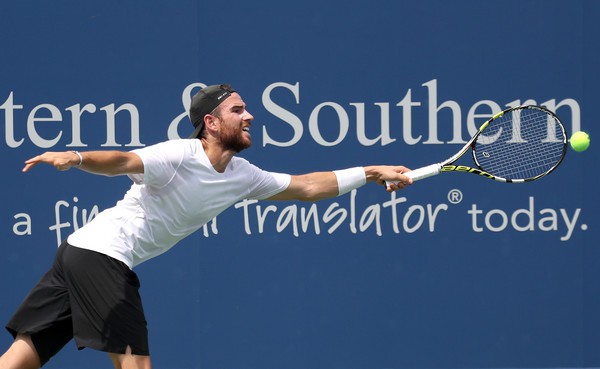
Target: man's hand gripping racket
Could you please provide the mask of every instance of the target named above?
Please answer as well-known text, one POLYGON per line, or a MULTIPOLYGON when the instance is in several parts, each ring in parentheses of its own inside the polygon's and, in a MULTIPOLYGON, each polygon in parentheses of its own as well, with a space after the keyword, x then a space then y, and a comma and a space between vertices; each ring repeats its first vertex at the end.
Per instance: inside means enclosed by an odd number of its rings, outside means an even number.
POLYGON ((408 172, 403 173, 415 181, 430 177, 445 172, 463 172, 475 174, 501 182, 516 183, 522 183, 531 181, 541 178, 556 169, 563 159, 567 149, 567 139, 565 129, 559 118, 551 111, 543 107, 531 105, 527 105, 507 109, 496 114, 481 125, 477 132, 461 150, 443 162, 430 165, 408 172), (476 167, 454 164, 470 149, 476 167))

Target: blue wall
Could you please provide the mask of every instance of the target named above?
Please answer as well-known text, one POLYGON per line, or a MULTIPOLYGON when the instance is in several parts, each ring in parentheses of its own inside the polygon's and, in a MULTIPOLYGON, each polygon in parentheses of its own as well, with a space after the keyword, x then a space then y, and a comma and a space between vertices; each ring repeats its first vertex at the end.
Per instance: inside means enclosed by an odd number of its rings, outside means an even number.
MULTIPOLYGON (((46 150, 130 149, 189 134, 192 128, 183 113, 198 85, 228 82, 237 87, 253 115, 253 147, 240 155, 268 170, 296 173, 371 164, 403 164, 413 168, 439 161, 455 152, 469 137, 478 115, 525 101, 555 107, 569 133, 581 129, 596 133, 600 56, 600 2, 589 0, 407 1, 178 1, 170 2, 146 1, 0 1, 0 145, 4 174, 1 193, 0 234, 2 238, 0 320, 5 322, 49 264, 59 241, 97 212, 117 202, 131 183, 126 177, 106 178, 72 170, 63 174, 47 166, 22 174, 23 160, 46 150)), ((151 351, 155 368, 255 368, 259 369, 392 368, 511 368, 600 367, 600 250, 598 246, 598 173, 584 169, 598 163, 595 143, 584 153, 568 152, 563 164, 550 176, 531 184, 506 185, 463 174, 443 174, 391 195, 373 183, 345 196, 318 203, 240 203, 166 254, 138 267, 149 325, 151 351), (302 224, 310 210, 316 215, 302 224)), ((78 353, 71 343, 47 365, 51 368, 108 367, 106 355, 89 350, 78 353)), ((10 335, 1 334, 0 347, 9 347, 10 335)))

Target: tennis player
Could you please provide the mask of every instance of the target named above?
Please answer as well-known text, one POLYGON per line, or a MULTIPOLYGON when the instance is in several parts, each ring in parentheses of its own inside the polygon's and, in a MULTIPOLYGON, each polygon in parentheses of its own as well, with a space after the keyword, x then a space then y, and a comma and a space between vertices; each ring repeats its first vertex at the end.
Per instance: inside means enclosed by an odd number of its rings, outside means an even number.
POLYGON ((108 353, 115 368, 151 368, 146 321, 139 292, 139 280, 132 268, 163 253, 238 201, 248 199, 316 201, 341 195, 372 181, 384 185, 386 180, 394 183, 385 186, 389 192, 401 189, 413 181, 402 174, 409 170, 403 166, 365 166, 333 171, 294 175, 265 171, 234 155, 251 146, 250 126, 253 119, 240 95, 230 85, 213 85, 200 90, 192 99, 189 115, 195 130, 189 139, 171 140, 131 151, 47 152, 26 161, 22 172, 27 172, 40 163, 49 164, 62 171, 75 167, 91 173, 111 176, 127 174, 133 181, 131 188, 115 206, 100 213, 90 222, 70 235, 59 247, 53 265, 26 297, 6 326, 15 341, 0 358, 0 369, 16 368, 24 369, 41 367, 73 337, 79 350, 87 347, 108 353))

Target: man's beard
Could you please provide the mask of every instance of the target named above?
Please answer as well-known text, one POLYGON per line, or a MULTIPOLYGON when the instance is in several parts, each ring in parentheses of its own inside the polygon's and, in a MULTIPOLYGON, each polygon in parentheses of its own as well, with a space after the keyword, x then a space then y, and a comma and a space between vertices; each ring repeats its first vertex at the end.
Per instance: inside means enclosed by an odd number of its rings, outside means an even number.
POLYGON ((237 133, 228 132, 227 134, 221 136, 221 144, 225 150, 231 150, 238 153, 247 148, 251 147, 251 141, 244 139, 243 134, 237 133))

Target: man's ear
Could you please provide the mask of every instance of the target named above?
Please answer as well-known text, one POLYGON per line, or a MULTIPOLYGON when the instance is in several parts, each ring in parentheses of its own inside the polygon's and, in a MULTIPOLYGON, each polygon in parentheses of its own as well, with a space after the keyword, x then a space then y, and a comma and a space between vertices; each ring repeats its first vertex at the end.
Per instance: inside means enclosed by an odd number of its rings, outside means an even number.
POLYGON ((214 131, 218 129, 218 118, 212 115, 208 114, 204 116, 204 124, 206 128, 207 129, 211 129, 209 130, 214 131))

